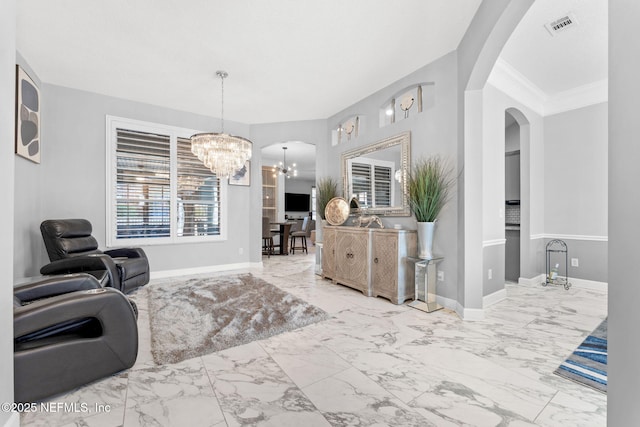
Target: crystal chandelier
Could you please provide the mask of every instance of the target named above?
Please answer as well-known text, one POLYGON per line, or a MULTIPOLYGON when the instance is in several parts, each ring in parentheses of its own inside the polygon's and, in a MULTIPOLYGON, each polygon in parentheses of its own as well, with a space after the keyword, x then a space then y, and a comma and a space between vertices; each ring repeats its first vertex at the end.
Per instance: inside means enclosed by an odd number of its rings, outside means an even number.
POLYGON ((272 171, 274 172, 273 177, 276 177, 276 173, 284 175, 288 178, 292 176, 297 177, 297 170, 295 170, 296 164, 287 165, 286 158, 286 153, 287 147, 282 147, 283 151, 283 161, 279 162, 279 164, 273 166, 272 171))
POLYGON ((200 133, 191 136, 191 151, 208 168, 219 177, 227 177, 232 175, 244 166, 245 162, 251 158, 252 150, 252 142, 244 138, 224 133, 224 80, 229 74, 224 71, 217 71, 216 74, 221 80, 222 88, 222 98, 221 119, 222 129, 221 133, 200 133))
POLYGON ((187 175, 183 176, 178 176, 178 189, 179 193, 186 195, 191 195, 201 187, 204 183, 204 179, 194 176, 187 175))

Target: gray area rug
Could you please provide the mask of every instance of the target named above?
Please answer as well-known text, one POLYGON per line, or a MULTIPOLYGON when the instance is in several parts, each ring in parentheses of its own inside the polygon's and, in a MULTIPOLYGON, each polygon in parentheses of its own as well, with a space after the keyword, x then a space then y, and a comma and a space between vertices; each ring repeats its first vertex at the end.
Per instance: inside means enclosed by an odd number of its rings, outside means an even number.
POLYGON ((176 363, 180 361, 265 338, 329 318, 326 312, 250 274, 229 276, 208 278, 197 278, 148 286, 152 355, 157 364, 176 363))

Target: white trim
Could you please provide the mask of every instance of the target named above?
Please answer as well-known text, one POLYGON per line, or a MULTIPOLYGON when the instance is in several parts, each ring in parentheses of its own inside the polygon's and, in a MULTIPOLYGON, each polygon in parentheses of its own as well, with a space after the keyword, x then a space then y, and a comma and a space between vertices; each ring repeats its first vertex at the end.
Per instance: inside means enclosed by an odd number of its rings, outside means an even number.
POLYGON ((558 93, 551 97, 545 105, 545 115, 552 115, 585 107, 591 105, 602 103, 608 101, 608 79, 604 79, 599 81, 588 84, 558 93))
POLYGON ((532 278, 528 278, 520 277, 518 281, 518 284, 530 286, 541 285, 545 280, 545 274, 540 274, 532 278))
POLYGON ((544 237, 548 239, 574 240, 591 241, 608 242, 608 236, 586 235, 580 235, 558 234, 545 234, 544 237))
POLYGON ((608 282, 602 282, 576 278, 569 277, 569 283, 571 283, 572 287, 583 289, 594 290, 603 292, 608 293, 608 282))
POLYGON ((436 296, 436 303, 446 308, 457 312, 457 306, 458 304, 456 300, 440 296, 436 296))
POLYGON ((181 269, 157 271, 151 272, 150 277, 151 280, 175 277, 211 273, 223 271, 234 270, 258 268, 262 268, 263 266, 262 262, 253 263, 251 262, 245 262, 243 263, 225 264, 221 265, 197 267, 181 269))
POLYGON ((506 239, 492 239, 494 240, 489 240, 483 241, 483 248, 489 247, 492 246, 496 246, 505 245, 506 243, 506 239))
MULTIPOLYGON (((606 282, 593 281, 591 280, 569 277, 569 282, 573 288, 594 290, 604 292, 608 292, 608 283, 606 282)), ((542 283, 545 282, 545 274, 541 274, 532 278, 519 278, 519 284, 529 286, 542 286, 542 283)), ((554 285, 548 285, 551 286, 556 286, 554 285)))
POLYGON ((178 138, 187 138, 200 131, 191 129, 132 119, 115 116, 105 115, 106 132, 106 179, 106 248, 113 248, 130 246, 133 242, 138 246, 148 246, 187 243, 226 242, 228 238, 228 180, 219 176, 220 186, 220 234, 209 236, 177 236, 173 224, 176 224, 177 210, 175 204, 177 191, 176 186, 172 184, 171 195, 170 215, 171 227, 171 236, 165 237, 130 239, 116 237, 116 220, 114 214, 116 203, 116 190, 114 181, 117 171, 117 156, 116 149, 118 128, 126 129, 156 134, 160 133, 165 134, 170 138, 171 144, 170 150, 171 166, 170 174, 172 183, 176 182, 177 172, 176 147, 178 138))
POLYGON ((20 427, 20 417, 18 412, 13 412, 9 419, 7 421, 4 425, 4 427, 20 427))
POLYGON ((502 58, 498 58, 487 82, 512 98, 530 108, 535 112, 544 117, 608 101, 608 79, 605 79, 551 95, 546 93, 510 64, 502 58))
POLYGON ((454 300, 442 298, 444 303, 441 303, 441 297, 437 297, 437 302, 447 308, 454 310, 462 320, 469 321, 479 321, 484 320, 484 309, 471 309, 465 308, 458 302, 454 300))
POLYGON ((507 293, 506 289, 502 289, 490 294, 483 297, 483 308, 488 308, 488 307, 504 300, 507 298, 507 293))
POLYGON ((487 82, 499 90, 530 108, 539 115, 544 116, 545 104, 547 100, 547 95, 538 87, 511 65, 503 59, 499 57, 496 61, 495 65, 489 76, 487 82))
POLYGON ((465 308, 458 303, 456 309, 456 311, 461 318, 466 321, 481 321, 485 319, 484 313, 484 309, 475 309, 465 308))
POLYGON ((553 239, 570 240, 591 241, 604 242, 608 242, 608 236, 590 235, 581 235, 559 234, 530 234, 530 240, 543 239, 553 239))

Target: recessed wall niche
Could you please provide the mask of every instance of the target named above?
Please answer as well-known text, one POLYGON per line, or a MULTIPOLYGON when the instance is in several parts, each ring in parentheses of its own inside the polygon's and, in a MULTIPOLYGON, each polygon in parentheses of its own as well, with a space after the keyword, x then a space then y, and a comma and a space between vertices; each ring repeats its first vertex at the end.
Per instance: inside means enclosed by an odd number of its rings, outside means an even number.
POLYGON ((424 111, 432 107, 435 99, 434 95, 435 84, 432 82, 425 82, 412 85, 404 88, 396 93, 379 108, 379 126, 383 127, 408 118, 424 111))
POLYGON ((351 115, 339 121, 332 131, 332 145, 334 146, 348 142, 358 137, 359 136, 363 117, 362 115, 351 115))

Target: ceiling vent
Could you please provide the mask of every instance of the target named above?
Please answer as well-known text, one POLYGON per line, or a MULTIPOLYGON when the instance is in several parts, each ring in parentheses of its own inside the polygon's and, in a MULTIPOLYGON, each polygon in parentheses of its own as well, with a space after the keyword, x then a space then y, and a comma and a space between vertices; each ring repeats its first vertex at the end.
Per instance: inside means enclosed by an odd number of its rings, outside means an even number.
POLYGON ((555 20, 544 25, 549 32, 552 36, 571 28, 574 28, 578 23, 573 13, 568 13, 562 17, 555 20))

